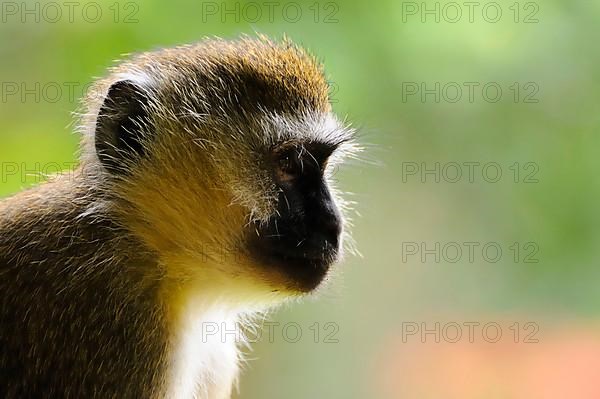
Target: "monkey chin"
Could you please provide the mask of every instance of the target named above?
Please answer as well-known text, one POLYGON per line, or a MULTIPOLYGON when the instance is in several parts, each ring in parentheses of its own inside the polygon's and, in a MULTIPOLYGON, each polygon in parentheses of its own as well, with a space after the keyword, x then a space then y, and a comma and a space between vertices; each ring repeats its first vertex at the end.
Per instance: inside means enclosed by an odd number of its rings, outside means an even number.
POLYGON ((304 252, 299 254, 297 250, 290 250, 270 245, 263 240, 254 240, 249 243, 250 255, 263 274, 273 278, 277 285, 282 285, 286 291, 293 295, 299 295, 308 294, 314 291, 326 280, 331 268, 340 259, 340 249, 336 247, 328 247, 317 252, 304 252))

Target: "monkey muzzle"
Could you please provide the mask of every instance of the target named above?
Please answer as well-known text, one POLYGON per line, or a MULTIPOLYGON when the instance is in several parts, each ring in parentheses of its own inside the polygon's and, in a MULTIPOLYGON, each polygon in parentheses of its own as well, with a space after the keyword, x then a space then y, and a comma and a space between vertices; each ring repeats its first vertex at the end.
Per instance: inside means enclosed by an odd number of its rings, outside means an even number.
POLYGON ((320 178, 317 179, 305 179, 293 185, 283 185, 279 194, 277 210, 276 214, 265 223, 257 223, 254 227, 254 236, 251 240, 251 250, 260 263, 269 268, 276 268, 292 281, 289 282, 304 292, 312 291, 320 284, 327 274, 331 265, 338 259, 341 243, 341 234, 343 229, 341 216, 325 182, 320 178))

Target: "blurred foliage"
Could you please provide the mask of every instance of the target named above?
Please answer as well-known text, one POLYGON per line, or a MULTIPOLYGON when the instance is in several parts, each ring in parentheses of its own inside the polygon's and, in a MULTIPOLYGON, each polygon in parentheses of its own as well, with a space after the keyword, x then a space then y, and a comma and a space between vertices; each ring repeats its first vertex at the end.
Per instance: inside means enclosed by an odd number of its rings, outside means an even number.
MULTIPOLYGON (((520 22, 514 22, 513 1, 500 1, 504 16, 498 23, 487 22, 477 10, 471 24, 466 14, 456 24, 430 15, 407 15, 408 2, 421 8, 421 2, 382 1, 296 2, 303 13, 296 23, 281 12, 287 3, 278 2, 271 22, 264 3, 258 2, 264 16, 257 21, 222 13, 222 6, 235 10, 236 2, 166 1, 141 1, 136 8, 125 2, 99 2, 104 15, 98 22, 88 22, 76 11, 73 23, 65 15, 54 23, 4 14, 0 29, 0 75, 3 82, 0 105, 0 159, 3 165, 0 195, 14 193, 37 179, 9 173, 6 165, 21 165, 33 175, 38 165, 71 163, 76 159, 78 137, 73 131, 73 119, 83 87, 126 53, 196 41, 206 36, 234 37, 243 33, 264 33, 280 39, 284 33, 322 58, 333 85, 334 109, 358 126, 367 148, 363 163, 354 163, 337 175, 343 188, 353 193, 359 215, 353 232, 363 257, 351 257, 341 266, 342 274, 318 301, 284 309, 272 318, 278 322, 299 322, 306 337, 313 323, 336 323, 338 343, 330 344, 304 339, 295 344, 279 340, 258 344, 249 356, 262 358, 250 363, 240 385, 245 398, 374 398, 372 376, 378 371, 377 356, 385 350, 385 339, 398 333, 400 322, 440 316, 461 319, 515 313, 534 321, 576 316, 598 318, 600 301, 598 257, 600 249, 599 162, 600 54, 597 43, 600 3, 586 0, 535 2, 537 23, 523 23, 526 2, 520 3, 520 22), (498 242, 505 252, 500 261, 492 264, 477 256, 474 262, 421 261, 418 255, 403 261, 403 242, 428 243, 498 242), (477 175, 473 184, 464 179, 454 183, 428 175, 402 176, 410 162, 432 168, 436 163, 497 162, 504 175, 498 183, 489 183, 477 175), (463 89, 463 98, 456 102, 406 94, 407 85, 433 87, 456 81, 463 89), (508 247, 513 243, 536 243, 538 263, 515 262, 508 247), (58 85, 64 89, 56 102, 53 95, 10 94, 6 91, 15 83, 30 88, 58 85), (510 165, 536 164, 535 183, 514 182, 510 165), (494 81, 503 89, 503 96, 497 103, 483 100, 480 87, 494 81), (468 102, 465 82, 479 82, 473 102, 468 102), (534 104, 522 101, 536 87, 534 104), (516 102, 510 86, 517 82, 520 92, 516 102), (74 98, 68 95, 66 81, 74 84, 74 98), (111 7, 121 10, 116 22, 111 7), (123 21, 134 10, 133 23, 123 21)), ((16 3, 34 8, 36 2, 16 3)), ((435 2, 426 1, 427 7, 434 10, 435 2)))

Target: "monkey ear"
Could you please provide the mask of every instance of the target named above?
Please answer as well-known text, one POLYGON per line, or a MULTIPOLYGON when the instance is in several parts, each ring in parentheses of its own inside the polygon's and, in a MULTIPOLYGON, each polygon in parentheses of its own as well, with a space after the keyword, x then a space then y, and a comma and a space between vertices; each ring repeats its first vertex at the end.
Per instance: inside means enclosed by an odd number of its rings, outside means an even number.
POLYGON ((117 173, 125 171, 135 159, 144 155, 144 140, 149 122, 147 111, 149 99, 147 92, 141 85, 130 80, 120 80, 111 85, 99 111, 96 123, 95 140, 95 146, 97 154, 102 164, 109 170, 117 173))

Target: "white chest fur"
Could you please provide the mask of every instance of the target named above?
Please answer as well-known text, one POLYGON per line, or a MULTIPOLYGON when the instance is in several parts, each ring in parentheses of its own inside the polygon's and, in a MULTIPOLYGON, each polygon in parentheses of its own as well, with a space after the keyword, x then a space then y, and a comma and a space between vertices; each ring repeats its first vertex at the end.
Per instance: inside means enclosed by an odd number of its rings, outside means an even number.
POLYGON ((172 356, 167 398, 173 399, 227 399, 231 397, 232 388, 236 381, 239 369, 239 354, 238 345, 242 338, 238 328, 236 315, 217 309, 199 312, 189 308, 181 319, 174 343, 174 351, 172 356))

